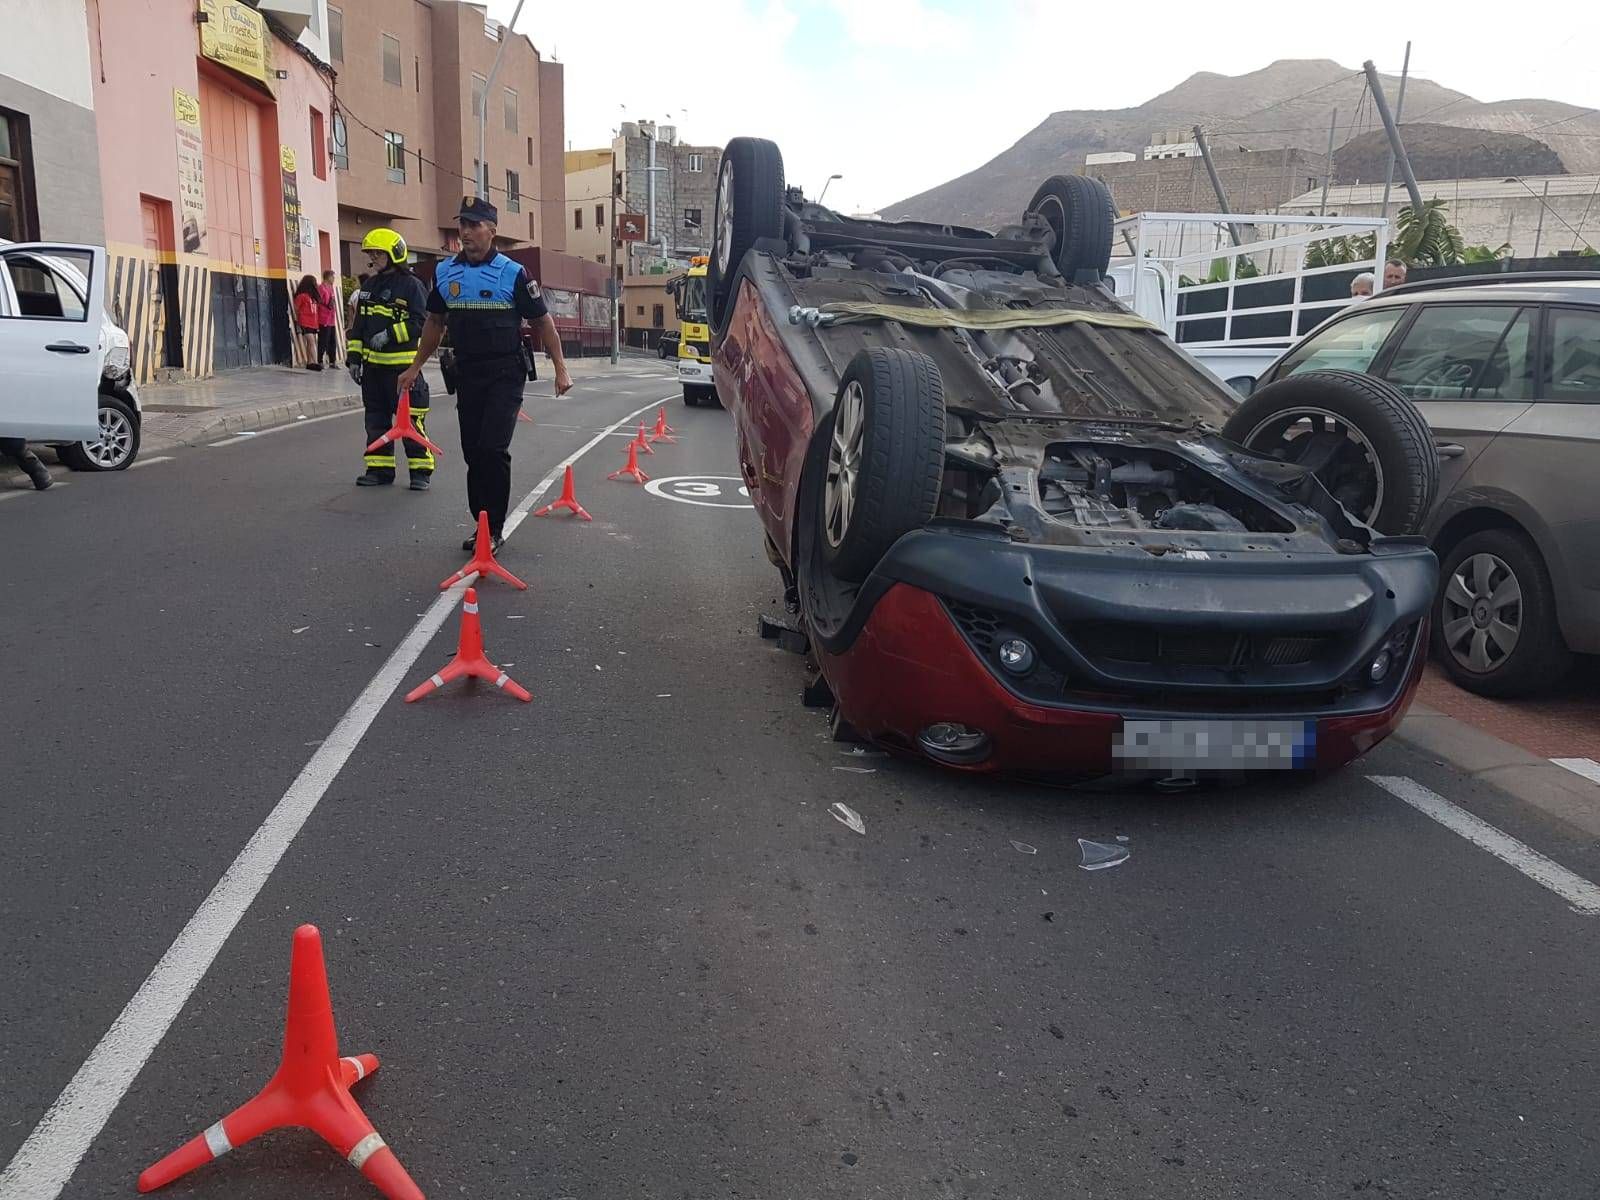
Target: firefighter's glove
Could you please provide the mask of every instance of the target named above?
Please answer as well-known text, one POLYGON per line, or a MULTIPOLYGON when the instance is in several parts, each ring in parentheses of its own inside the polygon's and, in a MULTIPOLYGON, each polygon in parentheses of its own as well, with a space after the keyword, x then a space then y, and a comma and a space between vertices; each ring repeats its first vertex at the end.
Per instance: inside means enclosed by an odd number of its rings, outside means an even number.
POLYGON ((357 385, 361 385, 364 365, 362 361, 358 360, 350 360, 347 364, 348 373, 352 379, 357 385))
POLYGON ((371 336, 367 341, 367 344, 371 349, 380 351, 389 344, 391 337, 390 333, 386 328, 371 336))

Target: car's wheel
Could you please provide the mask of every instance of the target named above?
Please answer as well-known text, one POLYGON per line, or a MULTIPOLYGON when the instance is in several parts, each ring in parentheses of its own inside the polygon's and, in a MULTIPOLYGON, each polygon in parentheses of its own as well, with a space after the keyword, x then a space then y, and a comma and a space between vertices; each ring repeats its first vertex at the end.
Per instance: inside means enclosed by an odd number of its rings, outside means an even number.
POLYGON ((1571 665, 1571 656, 1560 634, 1551 582, 1541 556, 1528 538, 1512 530, 1492 529, 1467 536, 1445 558, 1434 614, 1432 636, 1434 653, 1454 682, 1471 691, 1490 696, 1515 696, 1556 683, 1571 665))
POLYGON ((925 524, 936 511, 944 465, 945 408, 938 365, 927 355, 909 350, 874 347, 857 352, 844 372, 834 406, 817 433, 828 439, 825 474, 818 492, 817 515, 823 561, 836 576, 849 581, 864 578, 900 536, 925 524))
POLYGON ((690 385, 684 385, 682 394, 683 402, 687 407, 697 407, 701 402, 701 396, 697 387, 690 385))
POLYGON ((733 279, 748 249, 759 239, 783 236, 785 181, 782 155, 775 143, 760 138, 740 137, 728 142, 721 159, 714 202, 713 244, 707 271, 707 288, 711 321, 720 330, 725 324, 732 305, 733 279))
POLYGON ((1238 407, 1223 428, 1223 436, 1260 454, 1307 467, 1348 512, 1383 534, 1417 533, 1427 516, 1438 489, 1439 463, 1431 431, 1417 407, 1391 384, 1356 372, 1324 369, 1291 376, 1258 389, 1238 407))
POLYGON ((100 432, 98 439, 64 445, 58 449, 59 458, 72 469, 82 471, 115 471, 127 468, 136 458, 140 443, 140 425, 131 407, 115 396, 100 395, 98 417, 100 432))
POLYGON ((1063 275, 1070 281, 1077 281, 1082 273, 1093 272, 1089 282, 1097 282, 1105 273, 1109 263, 1116 212, 1109 188, 1099 180, 1080 175, 1052 176, 1038 188, 1028 207, 1028 213, 1037 213, 1045 219, 1055 236, 1052 258, 1063 275))

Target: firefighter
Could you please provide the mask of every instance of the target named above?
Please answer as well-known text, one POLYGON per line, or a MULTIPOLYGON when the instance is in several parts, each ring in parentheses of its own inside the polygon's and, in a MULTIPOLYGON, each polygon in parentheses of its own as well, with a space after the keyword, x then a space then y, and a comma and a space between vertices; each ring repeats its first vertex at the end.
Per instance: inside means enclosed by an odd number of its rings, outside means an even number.
MULTIPOLYGON (((392 428, 401 390, 400 377, 414 362, 426 314, 426 291, 407 266, 408 250, 404 239, 392 229, 376 228, 362 240, 371 272, 356 298, 356 314, 348 332, 347 357, 349 372, 361 386, 365 415, 365 446, 392 428)), ((358 486, 391 485, 395 478, 395 442, 365 453, 365 473, 356 480, 358 486)), ((426 446, 404 439, 410 490, 427 491, 436 460, 426 446)), ((417 430, 425 436, 430 397, 426 380, 419 375, 410 381, 410 410, 417 430)))
MULTIPOLYGON (((414 363, 400 376, 400 387, 420 378, 423 365, 439 346, 447 329, 455 359, 456 390, 462 449, 467 469, 468 508, 475 520, 479 511, 487 512, 494 549, 498 550, 509 503, 511 471, 510 445, 527 375, 521 352, 520 323, 526 317, 554 365, 557 396, 572 388, 557 330, 545 304, 523 267, 493 249, 498 210, 484 199, 465 196, 457 219, 463 251, 437 266, 432 290, 427 294, 427 320, 414 363)), ((462 548, 472 550, 474 538, 467 538, 462 548)))

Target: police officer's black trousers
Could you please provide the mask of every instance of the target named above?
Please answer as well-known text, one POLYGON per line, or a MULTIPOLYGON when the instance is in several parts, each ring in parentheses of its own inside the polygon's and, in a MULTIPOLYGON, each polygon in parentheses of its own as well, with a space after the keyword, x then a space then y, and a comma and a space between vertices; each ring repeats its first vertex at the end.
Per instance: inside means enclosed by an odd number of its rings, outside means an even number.
POLYGON ((520 357, 514 357, 487 365, 461 363, 458 367, 457 402, 463 457, 466 465, 469 514, 475 519, 479 511, 487 511, 491 533, 500 535, 510 502, 511 458, 509 450, 523 396, 525 373, 520 357))
MULTIPOLYGON (((364 409, 366 446, 392 428, 398 404, 398 380, 401 368, 376 368, 369 366, 363 369, 361 386, 364 409)), ((393 478, 395 472, 397 444, 391 443, 363 456, 368 472, 393 478)), ((429 413, 429 392, 426 380, 419 376, 411 392, 411 407, 413 422, 421 433, 427 436, 426 420, 429 413)), ((408 467, 411 474, 429 474, 435 465, 434 455, 424 445, 405 439, 404 444, 408 467)))

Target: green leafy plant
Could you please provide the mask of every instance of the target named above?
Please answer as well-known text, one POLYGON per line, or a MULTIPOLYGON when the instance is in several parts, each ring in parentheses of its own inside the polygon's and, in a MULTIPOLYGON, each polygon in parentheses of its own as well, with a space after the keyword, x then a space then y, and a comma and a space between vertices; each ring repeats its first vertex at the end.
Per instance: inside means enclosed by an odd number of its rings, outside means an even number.
POLYGON ((1314 242, 1307 246, 1305 264, 1306 268, 1328 267, 1373 260, 1376 252, 1376 233, 1361 235, 1343 235, 1314 242))
POLYGON ((1475 245, 1463 247, 1461 261, 1465 263, 1477 263, 1498 261, 1511 256, 1513 251, 1512 245, 1508 241, 1493 249, 1485 245, 1475 245))
POLYGON ((1410 265, 1425 266, 1451 265, 1462 262, 1465 248, 1461 233, 1448 221, 1446 201, 1437 198, 1425 201, 1420 214, 1410 205, 1403 206, 1399 213, 1395 240, 1391 245, 1391 255, 1410 265))

